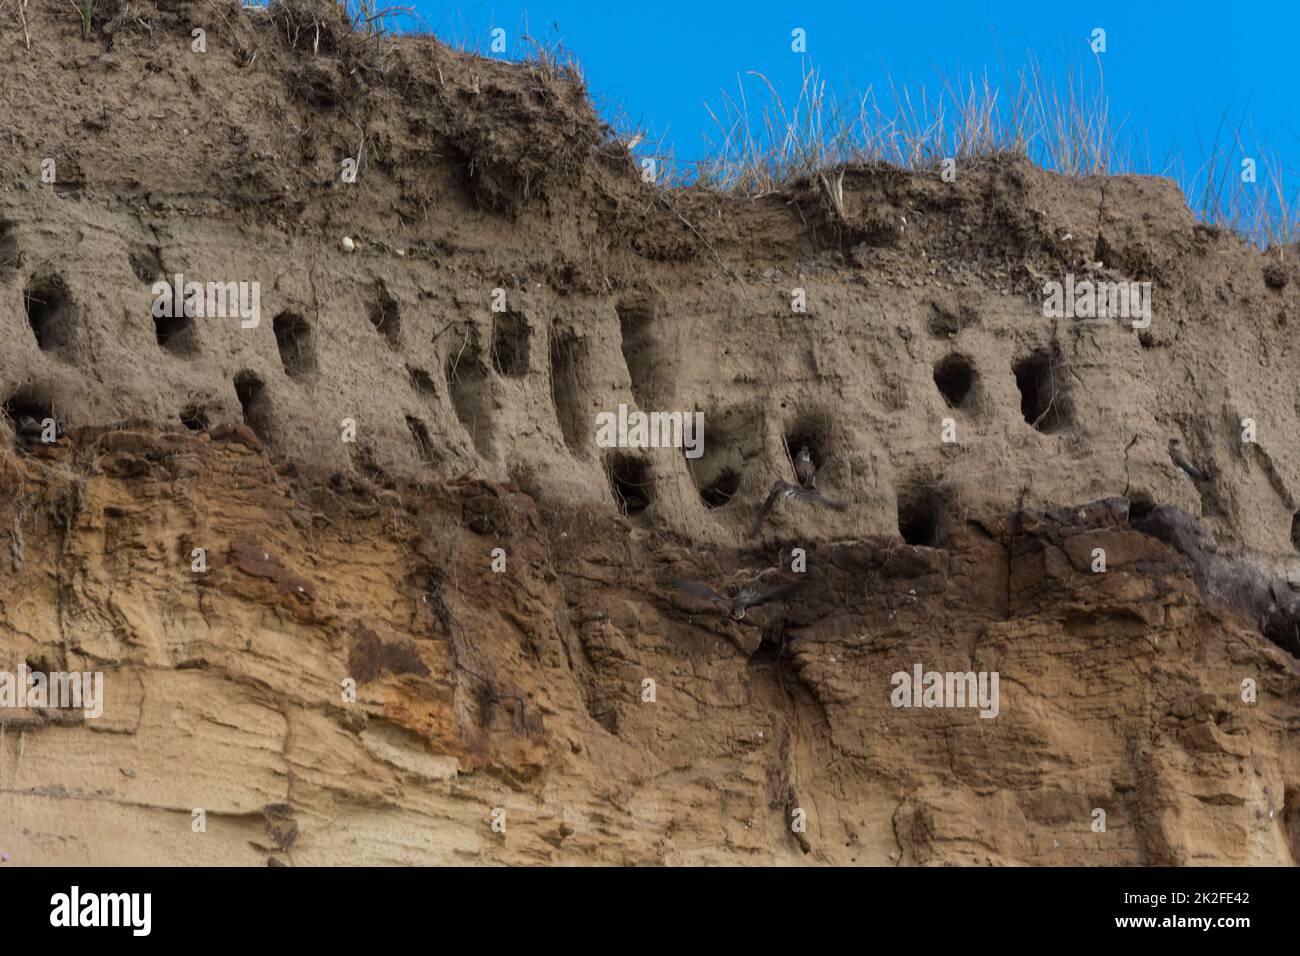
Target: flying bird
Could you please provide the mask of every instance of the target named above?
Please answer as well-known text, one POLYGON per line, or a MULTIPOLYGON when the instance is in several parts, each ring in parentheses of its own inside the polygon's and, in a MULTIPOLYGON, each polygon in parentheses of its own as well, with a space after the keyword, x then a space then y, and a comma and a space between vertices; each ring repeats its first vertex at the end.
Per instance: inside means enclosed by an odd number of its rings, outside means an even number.
POLYGON ((727 609, 734 620, 742 620, 746 615, 747 608, 777 600, 786 597, 800 586, 799 582, 782 584, 772 588, 760 589, 755 582, 743 585, 732 584, 727 586, 725 595, 702 583, 685 579, 673 578, 668 582, 674 587, 684 592, 706 599, 727 609))
POLYGON ((764 502, 749 533, 751 537, 757 535, 762 525, 778 500, 793 500, 811 503, 831 508, 837 511, 844 511, 848 506, 841 502, 831 500, 814 491, 784 482, 776 481, 764 502))
POLYGON ((1180 439, 1176 438, 1169 439, 1168 452, 1175 465, 1181 469, 1195 481, 1200 482, 1208 481, 1205 472, 1192 463, 1185 453, 1180 439))
POLYGON ((795 473, 801 485, 806 489, 815 490, 816 467, 811 458, 809 448, 805 445, 800 448, 794 463, 795 473))

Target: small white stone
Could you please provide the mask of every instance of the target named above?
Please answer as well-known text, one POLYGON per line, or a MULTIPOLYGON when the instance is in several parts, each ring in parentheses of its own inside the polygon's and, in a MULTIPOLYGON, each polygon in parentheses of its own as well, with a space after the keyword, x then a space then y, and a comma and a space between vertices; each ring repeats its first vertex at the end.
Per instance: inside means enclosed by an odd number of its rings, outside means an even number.
POLYGON ((355 244, 351 237, 344 236, 341 241, 341 247, 344 252, 349 253, 355 249, 355 244))

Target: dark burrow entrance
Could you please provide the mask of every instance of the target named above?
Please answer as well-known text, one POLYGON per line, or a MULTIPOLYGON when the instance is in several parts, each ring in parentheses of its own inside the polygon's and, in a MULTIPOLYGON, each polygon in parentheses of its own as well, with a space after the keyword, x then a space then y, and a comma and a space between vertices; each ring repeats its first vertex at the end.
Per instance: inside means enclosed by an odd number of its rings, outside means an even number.
MULTIPOLYGON (((815 483, 821 479, 823 466, 829 466, 830 434, 831 429, 829 417, 821 413, 802 415, 792 420, 785 429, 784 438, 785 447, 792 469, 801 449, 806 447, 815 469, 815 483)), ((797 476, 792 470, 787 480, 797 482, 797 476)))
POLYGON ((529 364, 529 352, 530 332, 526 319, 519 313, 509 311, 493 314, 493 322, 491 346, 491 358, 493 366, 499 374, 509 377, 522 377, 527 373, 529 364))
POLYGON ((655 381, 655 353, 652 332, 657 311, 657 299, 651 294, 638 294, 619 303, 616 308, 620 326, 622 352, 629 375, 631 389, 638 406, 642 408, 655 408, 654 397, 661 383, 655 381))
POLYGON ((264 444, 268 443, 270 420, 270 407, 262 379, 252 371, 244 370, 235 375, 234 384, 237 397, 243 413, 244 422, 264 444))
POLYGON ((195 431, 203 431, 209 428, 209 418, 205 409, 198 405, 188 405, 179 413, 179 419, 187 429, 195 431))
POLYGON ((461 343, 451 345, 444 368, 448 391, 456 416, 481 454, 487 454, 489 423, 484 410, 486 400, 487 374, 479 343, 477 327, 468 323, 461 343))
POLYGON ((28 424, 28 420, 43 428, 47 419, 55 420, 56 436, 64 431, 63 425, 55 416, 52 402, 42 390, 31 388, 21 388, 12 393, 0 408, 14 430, 18 446, 22 449, 27 443, 19 432, 20 424, 28 424))
POLYGON ((735 471, 729 468, 724 468, 706 485, 700 488, 701 499, 708 508, 717 508, 729 503, 739 490, 740 484, 740 475, 735 471))
POLYGON ((1063 370, 1046 352, 1037 351, 1017 363, 1014 368, 1016 383, 1021 395, 1021 411, 1026 422, 1039 431, 1050 434, 1064 429, 1071 421, 1071 406, 1065 392, 1065 382, 1063 370))
POLYGON ((628 454, 617 454, 610 457, 607 462, 607 473, 615 502, 621 512, 630 516, 644 512, 652 500, 652 491, 647 464, 642 458, 628 454))
POLYGON ((584 366, 585 352, 582 342, 576 335, 552 330, 550 345, 550 368, 552 395, 557 421, 565 444, 572 453, 580 454, 587 448, 587 440, 594 427, 594 418, 584 414, 582 371, 584 366))
POLYGON ((973 364, 966 356, 954 352, 940 360, 934 367, 933 375, 936 386, 949 407, 962 408, 966 406, 977 377, 973 364))
POLYGON ((191 300, 182 298, 178 310, 169 290, 165 300, 174 314, 158 314, 154 312, 152 316, 155 332, 156 343, 166 351, 179 357, 189 357, 199 354, 199 336, 195 317, 186 313, 186 306, 191 300))
POLYGON ((943 493, 936 487, 925 485, 904 490, 898 494, 898 520, 899 534, 907 544, 926 547, 939 547, 946 532, 948 506, 943 493))
POLYGON ((412 389, 421 396, 434 396, 437 392, 433 377, 423 369, 407 365, 408 378, 412 389))
POLYGON ((1300 658, 1300 622, 1289 613, 1283 612, 1265 613, 1260 631, 1273 643, 1290 655, 1294 657, 1300 658))
POLYGON ((1156 505, 1152 496, 1144 490, 1135 489, 1129 492, 1129 506, 1128 519, 1129 525, 1135 527, 1155 510, 1156 505))
POLYGON ((1293 862, 1300 861, 1300 787, 1288 784, 1284 789, 1283 807, 1281 812, 1282 828, 1287 840, 1293 862))
POLYGON ((434 447, 427 426, 419 419, 409 415, 404 418, 415 441, 420 460, 426 464, 433 465, 435 461, 434 447))
POLYGON ((751 462, 763 458, 762 415, 757 407, 746 405, 701 411, 682 412, 681 442, 687 465, 705 508, 714 509, 726 506, 740 493, 745 475, 751 462))
POLYGON ((273 321, 273 328, 283 368, 289 378, 300 379, 314 372, 317 367, 312 330, 307 320, 297 313, 285 311, 276 316, 273 321))
POLYGON ((192 356, 198 353, 198 337, 196 324, 194 319, 182 313, 175 316, 153 316, 156 342, 159 346, 170 353, 182 357, 192 356))
POLYGON ((43 351, 62 352, 72 345, 75 333, 75 319, 74 310, 66 284, 62 278, 57 276, 40 276, 32 280, 27 286, 24 297, 27 320, 39 348, 43 351))
POLYGON ((389 292, 382 280, 376 282, 373 291, 373 298, 369 316, 370 322, 384 338, 392 349, 400 348, 400 310, 398 301, 389 292))

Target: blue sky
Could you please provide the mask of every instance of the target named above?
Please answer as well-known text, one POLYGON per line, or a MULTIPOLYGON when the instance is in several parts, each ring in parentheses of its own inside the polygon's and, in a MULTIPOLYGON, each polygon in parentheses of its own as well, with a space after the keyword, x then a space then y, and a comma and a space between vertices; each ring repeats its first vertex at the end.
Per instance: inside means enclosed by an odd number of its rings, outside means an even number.
MULTIPOLYGON (((1237 130, 1260 167, 1261 186, 1270 170, 1282 167, 1293 205, 1300 176, 1300 88, 1296 62, 1300 47, 1300 2, 1218 3, 1201 2, 992 2, 944 0, 904 3, 792 2, 700 3, 546 0, 449 3, 438 0, 392 0, 415 6, 426 29, 449 41, 487 51, 493 27, 504 28, 511 59, 522 55, 524 30, 546 42, 558 38, 578 58, 597 106, 608 117, 618 108, 684 159, 697 159, 709 151, 705 137, 718 132, 703 103, 719 108, 725 91, 735 97, 739 74, 752 70, 765 74, 786 100, 798 92, 803 65, 811 61, 838 94, 860 93, 869 87, 892 104, 889 84, 939 93, 942 75, 951 80, 983 75, 1012 94, 1017 72, 1031 54, 1041 62, 1046 80, 1061 86, 1067 63, 1082 68, 1093 88, 1098 74, 1088 42, 1095 27, 1106 31, 1106 51, 1100 58, 1113 124, 1121 124, 1138 171, 1161 172, 1172 157, 1181 159, 1184 177, 1193 176, 1213 150, 1217 132, 1221 152, 1229 150, 1237 130), (791 51, 791 31, 798 26, 807 32, 807 58, 791 51)), ((747 93, 759 91, 750 78, 747 93)))

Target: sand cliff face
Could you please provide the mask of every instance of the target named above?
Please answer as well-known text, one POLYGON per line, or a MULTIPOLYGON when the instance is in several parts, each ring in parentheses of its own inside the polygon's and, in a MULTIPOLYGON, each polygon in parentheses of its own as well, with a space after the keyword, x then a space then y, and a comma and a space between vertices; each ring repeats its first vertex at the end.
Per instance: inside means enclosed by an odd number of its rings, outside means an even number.
POLYGON ((1279 863, 1300 859, 1295 510, 1300 479, 1296 249, 1260 253, 1194 221, 1171 183, 1134 177, 1064 180, 1012 158, 959 169, 956 181, 877 168, 836 175, 753 200, 655 188, 601 128, 581 90, 548 68, 485 62, 415 38, 382 49, 297 6, 265 16, 217 4, 108 4, 89 41, 58 3, 33 2, 32 47, 6 32, 0 95, 10 135, 0 162, 0 394, 10 421, 56 419, 57 443, 15 435, 0 455, 0 670, 103 671, 104 715, 45 708, 0 710, 0 842, 17 863, 1279 863), (597 447, 596 414, 618 409, 704 412, 704 456, 597 447), (1150 282, 1151 324, 1043 316, 1045 282, 1150 282), (154 284, 179 273, 190 281, 259 283, 260 319, 154 317, 154 284), (998 674, 997 716, 972 708, 892 707, 893 675, 921 669, 998 674), (740 582, 763 572, 800 588, 735 620, 668 581, 740 582), (847 511, 780 503, 755 537, 747 533, 773 480, 794 481, 790 452, 810 446, 821 491, 847 511), (1170 437, 1206 475, 1195 481, 1170 458, 1170 437), (341 180, 342 160, 361 156, 356 182, 341 180))

